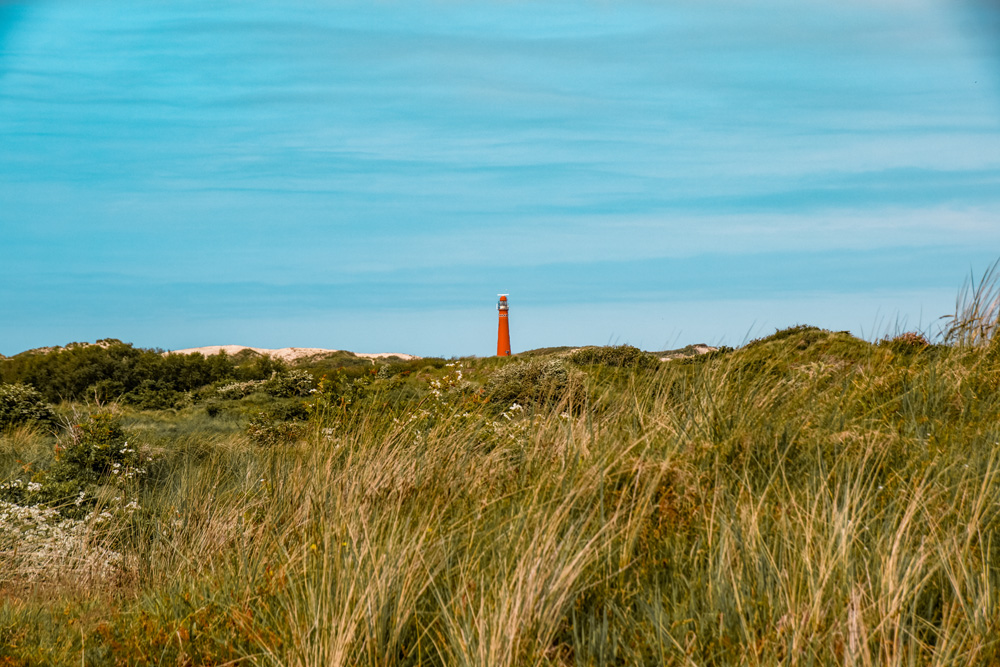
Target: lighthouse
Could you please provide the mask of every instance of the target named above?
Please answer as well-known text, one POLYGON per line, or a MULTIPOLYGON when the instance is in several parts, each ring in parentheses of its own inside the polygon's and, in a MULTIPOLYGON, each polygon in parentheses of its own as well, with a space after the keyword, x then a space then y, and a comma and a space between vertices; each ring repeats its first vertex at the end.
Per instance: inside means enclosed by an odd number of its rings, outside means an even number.
POLYGON ((500 294, 497 309, 498 307, 499 317, 497 347, 497 356, 511 356, 511 349, 508 320, 508 307, 507 294, 500 294))

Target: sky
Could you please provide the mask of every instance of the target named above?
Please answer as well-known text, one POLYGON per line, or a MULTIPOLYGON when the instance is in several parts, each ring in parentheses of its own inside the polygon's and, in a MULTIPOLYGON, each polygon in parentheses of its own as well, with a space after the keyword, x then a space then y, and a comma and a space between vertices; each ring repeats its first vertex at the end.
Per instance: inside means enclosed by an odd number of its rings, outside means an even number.
POLYGON ((653 351, 699 343, 736 345, 791 325, 809 324, 873 339, 911 329, 933 333, 964 282, 1000 257, 1000 3, 953 0, 703 0, 274 2, 270 1, 0 1, 0 353, 113 337, 144 347, 171 349, 220 344, 315 347, 434 356, 489 355, 496 351, 496 294, 509 293, 513 352, 545 346, 628 343, 653 351))

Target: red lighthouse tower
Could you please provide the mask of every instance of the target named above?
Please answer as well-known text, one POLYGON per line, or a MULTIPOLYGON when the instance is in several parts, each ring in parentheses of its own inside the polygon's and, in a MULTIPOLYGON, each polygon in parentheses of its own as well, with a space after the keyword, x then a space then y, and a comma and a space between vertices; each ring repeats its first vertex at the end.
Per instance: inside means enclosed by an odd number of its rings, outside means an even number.
POLYGON ((511 356, 511 349, 508 320, 508 307, 507 294, 500 294, 498 305, 499 317, 497 347, 497 356, 511 356))

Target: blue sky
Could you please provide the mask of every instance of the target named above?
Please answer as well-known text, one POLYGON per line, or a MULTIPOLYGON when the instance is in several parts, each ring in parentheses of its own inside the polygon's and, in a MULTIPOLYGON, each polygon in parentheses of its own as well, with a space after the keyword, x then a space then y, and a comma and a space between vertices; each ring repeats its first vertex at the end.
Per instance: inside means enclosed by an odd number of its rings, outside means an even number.
POLYGON ((659 350, 696 342, 733 344, 802 322, 874 337, 901 329, 929 328, 951 309, 962 281, 1000 256, 1000 13, 996 4, 945 1, 575 2, 113 2, 0 3, 0 353, 108 336, 165 349, 233 343, 267 347, 306 346, 447 356, 491 353, 495 347, 495 293, 510 292, 512 347, 623 343, 659 350))

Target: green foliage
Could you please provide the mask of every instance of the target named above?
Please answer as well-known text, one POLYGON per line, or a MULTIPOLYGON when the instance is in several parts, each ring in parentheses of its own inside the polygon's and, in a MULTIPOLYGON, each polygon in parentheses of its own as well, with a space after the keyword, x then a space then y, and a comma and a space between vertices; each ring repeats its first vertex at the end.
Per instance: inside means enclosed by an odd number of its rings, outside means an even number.
POLYGON ((185 355, 165 354, 155 350, 142 350, 117 340, 107 339, 93 345, 75 344, 51 351, 27 352, 0 361, 0 377, 6 382, 24 382, 35 386, 48 401, 73 400, 121 401, 140 406, 151 405, 158 402, 174 405, 178 402, 177 395, 237 375, 237 368, 224 353, 208 357, 198 354, 185 355), (165 397, 153 398, 153 393, 162 393, 165 397))
POLYGON ((129 479, 142 474, 141 459, 136 446, 130 446, 120 418, 110 413, 97 413, 73 427, 70 439, 61 450, 57 461, 49 475, 56 480, 73 479, 91 483, 105 482, 111 477, 129 479))
POLYGON ((312 374, 304 370, 281 371, 274 371, 269 378, 261 380, 249 380, 232 382, 219 386, 215 392, 217 397, 224 400, 235 400, 246 397, 258 391, 277 398, 299 397, 309 395, 313 388, 314 382, 312 374))
POLYGON ((269 447, 292 444, 303 435, 304 430, 301 424, 284 420, 282 415, 265 412, 259 412, 250 418, 245 432, 252 443, 260 446, 269 447))
POLYGON ((51 506, 62 506, 68 515, 77 516, 93 504, 97 487, 104 486, 120 489, 130 489, 138 485, 146 473, 147 462, 134 443, 130 445, 120 417, 107 413, 97 413, 71 428, 68 440, 57 449, 54 461, 47 470, 30 471, 28 479, 18 478, 0 485, 0 499, 21 505, 45 504, 51 506))
POLYGON ((286 364, 282 360, 245 350, 242 356, 238 355, 235 359, 239 360, 235 367, 234 378, 244 381, 266 380, 287 370, 286 364))
MULTIPOLYGON (((159 350, 139 349, 115 339, 105 339, 93 344, 73 343, 61 348, 28 351, 10 358, 0 358, 0 382, 25 383, 36 387, 47 401, 87 401, 102 404, 113 402, 141 410, 179 410, 202 401, 216 399, 237 400, 258 392, 277 398, 307 396, 315 385, 315 377, 336 372, 351 380, 369 375, 374 368, 371 360, 346 352, 338 352, 319 359, 306 361, 291 369, 281 360, 248 349, 230 357, 224 352, 206 357, 201 354, 166 354, 159 350)), ((390 357, 382 361, 383 378, 415 372, 422 368, 440 369, 447 362, 437 358, 408 360, 390 357)))
POLYGON ((932 348, 929 342, 922 334, 914 332, 906 332, 891 338, 887 338, 879 341, 878 345, 897 354, 906 355, 912 355, 922 353, 932 348))
POLYGON ((581 372, 569 369, 561 359, 541 359, 535 358, 525 362, 516 362, 503 365, 490 376, 484 388, 485 395, 490 402, 505 407, 515 403, 526 405, 569 404, 577 407, 585 400, 584 377, 581 372))
POLYGON ((15 384, 0 384, 0 431, 8 428, 25 424, 36 424, 50 426, 54 424, 55 418, 53 410, 45 401, 40 392, 27 385, 17 383, 15 384))
MULTIPOLYGON (((143 509, 92 520, 89 534, 111 534, 122 553, 116 574, 75 585, 73 559, 24 560, 0 527, 0 663, 105 664, 300 664, 421 666, 839 664, 947 665, 1000 664, 1000 353, 991 346, 926 347, 914 336, 872 344, 845 333, 797 326, 736 349, 658 364, 656 372, 597 361, 574 366, 554 352, 529 359, 467 359, 408 365, 381 364, 330 373, 309 396, 310 421, 295 421, 304 399, 256 392, 238 401, 215 400, 221 411, 211 419, 205 405, 167 413, 128 414, 118 426, 102 417, 75 432, 99 451, 137 430, 162 453, 141 488, 143 509), (43 590, 17 587, 26 573, 71 573, 43 590)), ((83 456, 74 468, 112 499, 119 493, 114 478, 83 456)), ((74 541, 85 555, 94 546, 74 541)))
POLYGON ((811 342, 823 337, 825 331, 817 327, 808 325, 797 325, 779 330, 769 336, 751 341, 746 347, 751 347, 755 345, 785 341, 792 339, 796 339, 798 348, 806 346, 811 342))
POLYGON ((655 356, 630 345, 621 345, 617 346, 593 347, 584 347, 570 354, 569 359, 574 363, 580 365, 599 365, 622 368, 657 368, 660 363, 659 359, 655 356))
POLYGON ((315 382, 312 374, 304 370, 291 370, 280 373, 273 373, 263 386, 264 391, 270 395, 281 398, 308 396, 314 387, 315 382))
POLYGON ((216 396, 223 400, 237 400, 245 397, 257 391, 261 390, 265 380, 249 380, 245 381, 230 382, 220 386, 216 390, 216 396))
POLYGON ((808 362, 813 361, 837 361, 849 363, 857 363, 871 357, 872 343, 856 338, 846 331, 834 332, 809 326, 797 326, 778 331, 773 335, 752 341, 740 349, 738 357, 744 360, 764 361, 766 365, 808 362))
POLYGON ((140 385, 131 391, 122 395, 122 403, 143 410, 164 410, 181 408, 188 403, 190 399, 187 393, 174 390, 154 380, 147 379, 142 381, 140 385))

